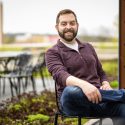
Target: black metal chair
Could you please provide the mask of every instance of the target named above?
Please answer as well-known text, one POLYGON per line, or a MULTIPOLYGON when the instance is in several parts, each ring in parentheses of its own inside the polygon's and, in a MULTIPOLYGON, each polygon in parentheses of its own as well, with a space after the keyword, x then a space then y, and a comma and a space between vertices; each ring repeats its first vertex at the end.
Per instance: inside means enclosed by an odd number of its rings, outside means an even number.
POLYGON ((100 125, 102 125, 102 122, 104 118, 108 118, 106 117, 101 118, 103 117, 86 117, 76 116, 72 116, 66 115, 61 111, 58 98, 57 91, 56 82, 55 84, 55 89, 56 99, 57 111, 55 113, 54 125, 59 125, 58 122, 58 117, 61 116, 63 118, 77 118, 78 120, 78 125, 82 125, 81 120, 82 118, 87 119, 99 119, 99 122, 98 120, 99 124, 100 125))
MULTIPOLYGON (((45 63, 45 53, 43 52, 42 51, 39 55, 35 65, 31 65, 25 68, 25 69, 27 72, 27 73, 31 74, 32 78, 35 78, 33 77, 37 75, 38 72, 40 75, 43 86, 44 89, 46 89, 45 80, 43 72, 44 68, 46 68, 45 63)), ((44 71, 44 73, 45 73, 45 72, 44 71)), ((27 85, 26 84, 26 86, 27 86, 27 85)))
POLYGON ((15 68, 16 63, 17 63, 19 58, 17 57, 19 56, 4 56, 6 57, 2 57, 0 61, 0 82, 1 88, 0 86, 1 90, 3 86, 3 94, 5 94, 5 89, 6 79, 6 75, 12 72, 15 68))
POLYGON ((20 95, 21 84, 23 88, 23 91, 24 93, 27 87, 27 85, 30 81, 32 84, 33 91, 36 91, 35 85, 35 81, 32 75, 32 74, 29 69, 28 69, 31 64, 32 66, 32 55, 30 54, 25 53, 20 55, 20 59, 17 65, 17 67, 15 71, 11 73, 12 78, 16 78, 18 82, 17 81, 17 85, 15 81, 15 83, 13 82, 12 84, 12 79, 10 79, 10 81, 13 87, 14 86, 18 95, 19 93, 20 95))
MULTIPOLYGON (((15 67, 12 71, 8 73, 3 73, 5 74, 1 75, 1 77, 3 80, 8 79, 10 84, 11 94, 13 97, 14 95, 13 88, 15 91, 17 96, 18 94, 19 96, 21 88, 21 83, 23 87, 23 89, 24 91, 26 86, 24 85, 28 84, 25 82, 28 82, 29 77, 30 78, 33 85, 33 89, 35 89, 35 85, 34 78, 33 80, 31 73, 30 75, 28 71, 27 73, 26 67, 31 64, 30 63, 30 62, 32 55, 26 53, 22 53, 24 54, 20 54, 18 57, 18 60, 15 65, 14 67, 15 67)), ((5 92, 5 84, 4 82, 3 88, 3 92, 5 92)))

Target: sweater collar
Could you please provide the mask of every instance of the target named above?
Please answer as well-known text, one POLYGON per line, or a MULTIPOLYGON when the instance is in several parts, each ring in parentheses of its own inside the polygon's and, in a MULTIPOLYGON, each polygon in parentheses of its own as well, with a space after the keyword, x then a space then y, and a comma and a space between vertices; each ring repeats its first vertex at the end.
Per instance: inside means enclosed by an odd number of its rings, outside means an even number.
MULTIPOLYGON (((67 50, 72 50, 72 49, 63 44, 60 40, 60 38, 57 42, 57 46, 61 47, 59 48, 64 48, 62 49, 69 51, 67 50)), ((78 49, 86 47, 85 46, 85 44, 80 42, 76 37, 76 40, 78 44, 78 49)))

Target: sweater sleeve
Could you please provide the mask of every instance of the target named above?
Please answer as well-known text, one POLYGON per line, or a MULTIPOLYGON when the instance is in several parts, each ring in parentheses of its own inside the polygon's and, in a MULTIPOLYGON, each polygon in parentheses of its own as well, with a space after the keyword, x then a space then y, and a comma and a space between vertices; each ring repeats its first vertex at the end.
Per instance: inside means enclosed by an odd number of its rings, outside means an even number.
POLYGON ((49 71, 53 77, 54 80, 58 83, 64 85, 62 86, 66 86, 66 80, 70 75, 67 71, 67 70, 63 63, 61 59, 61 57, 58 51, 53 49, 49 49, 46 53, 45 56, 46 64, 49 71))
POLYGON ((101 83, 104 81, 108 81, 106 74, 102 67, 102 65, 99 59, 98 58, 97 54, 94 48, 90 43, 89 45, 91 48, 93 52, 93 54, 95 57, 97 64, 97 72, 100 78, 101 83))

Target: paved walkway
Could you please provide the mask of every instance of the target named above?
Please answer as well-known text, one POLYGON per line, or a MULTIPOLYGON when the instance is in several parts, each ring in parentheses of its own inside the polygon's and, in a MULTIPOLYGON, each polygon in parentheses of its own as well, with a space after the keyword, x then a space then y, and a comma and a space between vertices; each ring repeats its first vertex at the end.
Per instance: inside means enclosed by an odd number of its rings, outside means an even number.
MULTIPOLYGON (((1 83, 0 100, 0 103, 3 99, 4 100, 8 98, 12 98, 11 97, 10 85, 8 81, 6 81, 6 87, 5 85, 6 90, 5 88, 5 94, 2 93, 3 84, 1 83)), ((52 78, 48 79, 45 79, 46 87, 47 90, 54 91, 54 82, 52 78)), ((35 79, 36 86, 36 90, 38 93, 44 90, 42 82, 40 78, 39 79, 35 79)), ((32 85, 30 85, 32 84, 28 85, 26 92, 33 91, 32 85)), ((21 87, 21 91, 22 93, 22 89, 21 87)))

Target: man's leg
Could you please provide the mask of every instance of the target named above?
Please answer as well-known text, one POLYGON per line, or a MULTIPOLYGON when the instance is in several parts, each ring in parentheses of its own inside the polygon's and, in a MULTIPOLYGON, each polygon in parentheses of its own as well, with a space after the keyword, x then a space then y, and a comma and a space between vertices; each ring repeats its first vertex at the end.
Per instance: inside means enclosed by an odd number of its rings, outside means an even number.
POLYGON ((91 112, 91 107, 90 105, 94 104, 89 101, 88 100, 84 93, 83 92, 79 87, 73 86, 69 86, 65 88, 62 94, 60 101, 62 106, 62 110, 64 114, 69 115, 76 116, 74 115, 86 116, 90 116, 91 112))
POLYGON ((102 96, 102 102, 99 104, 94 104, 90 102, 89 102, 87 98, 83 92, 79 87, 73 86, 69 86, 65 88, 63 92, 60 100, 63 110, 64 113, 68 115, 75 115, 90 116, 94 114, 96 116, 100 116, 98 117, 105 116, 114 116, 114 114, 108 112, 108 111, 111 107, 112 110, 112 106, 110 107, 111 103, 114 105, 115 103, 117 108, 114 110, 113 110, 115 114, 121 117, 124 116, 124 112, 123 108, 125 105, 125 104, 119 102, 125 102, 125 91, 123 90, 100 90, 100 92, 102 96), (109 105, 110 108, 108 109, 107 106, 109 105), (106 105, 107 105, 106 107, 107 109, 104 108, 104 107, 106 105), (94 113, 93 111, 94 108, 94 113), (102 103, 103 101, 104 103, 102 103), (102 104, 106 104, 104 105, 102 104), (118 106, 120 105, 120 107, 118 106), (119 107, 119 110, 118 108, 119 107))
MULTIPOLYGON (((125 125, 125 103, 115 102, 110 102, 106 103, 102 103, 98 104, 100 105, 103 112, 103 115, 109 117, 113 120, 114 125, 125 125)), ((94 106, 91 111, 92 111, 94 117, 96 110, 94 106)))
POLYGON ((100 90, 100 91, 102 98, 102 102, 120 102, 125 103, 125 90, 123 89, 119 89, 121 90, 100 90))

